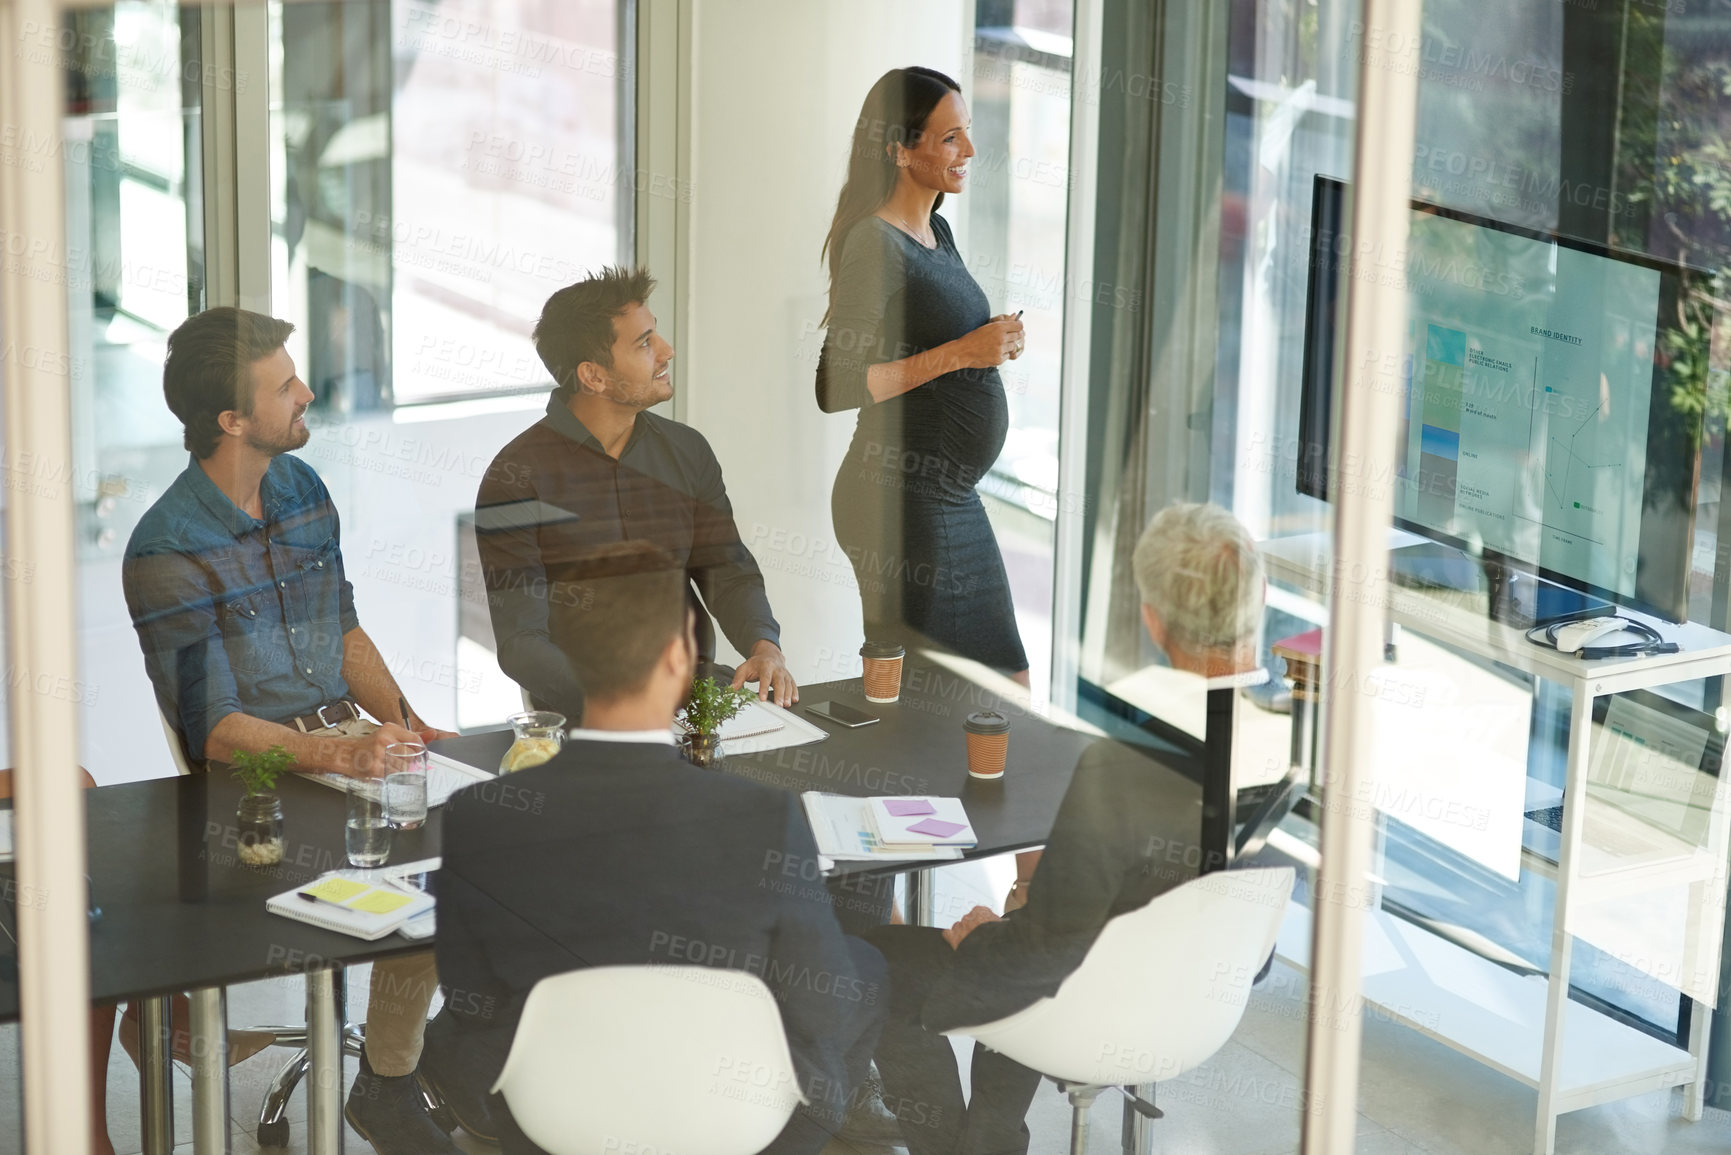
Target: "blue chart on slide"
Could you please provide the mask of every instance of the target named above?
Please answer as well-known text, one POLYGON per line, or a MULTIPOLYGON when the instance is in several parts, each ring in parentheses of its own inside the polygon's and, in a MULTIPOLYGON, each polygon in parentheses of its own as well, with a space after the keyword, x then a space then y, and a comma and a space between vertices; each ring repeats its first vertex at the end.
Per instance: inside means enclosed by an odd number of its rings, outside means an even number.
POLYGON ((1445 218, 1420 213, 1415 217, 1408 262, 1410 379, 1397 514, 1426 527, 1619 593, 1632 593, 1637 560, 1660 277, 1657 271, 1445 218))

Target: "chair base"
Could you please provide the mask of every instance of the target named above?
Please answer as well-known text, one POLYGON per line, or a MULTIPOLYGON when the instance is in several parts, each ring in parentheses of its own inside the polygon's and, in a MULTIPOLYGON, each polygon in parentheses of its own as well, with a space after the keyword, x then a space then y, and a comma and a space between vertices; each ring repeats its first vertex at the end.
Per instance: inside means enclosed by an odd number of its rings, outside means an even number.
MULTIPOLYGON (((256 1134, 259 1147, 287 1147, 289 1140, 289 1124, 286 1116, 289 1101, 295 1089, 310 1070, 310 1056, 306 1046, 306 1029, 298 1027, 298 1039, 293 1030, 285 1030, 280 1037, 285 1045, 301 1045, 279 1070, 262 1100, 256 1134)), ((355 1025, 345 1025, 343 1037, 343 1052, 346 1057, 359 1058, 364 1040, 363 1030, 355 1025)))
MULTIPOLYGON (((1165 1115, 1153 1102, 1154 1084, 1115 1087, 1125 1096, 1122 1142, 1124 1155, 1152 1155, 1151 1123, 1165 1115)), ((1070 1155, 1086 1155, 1090 1128, 1090 1113, 1095 1101, 1101 1093, 1114 1088, 1110 1085, 1089 1084, 1081 1085, 1057 1081, 1058 1089, 1067 1096, 1072 1109, 1070 1155)))
MULTIPOLYGON (((257 1143, 262 1148, 282 1148, 288 1145, 290 1136, 287 1109, 294 1090, 310 1071, 310 1056, 306 1046, 305 1028, 284 1029, 278 1036, 282 1045, 301 1045, 275 1076, 261 1104, 259 1119, 255 1133, 257 1143)), ((429 1115, 440 1128, 449 1134, 458 1125, 438 1095, 422 1078, 417 1085, 429 1115)), ((361 1058, 365 1028, 348 1023, 344 1028, 343 1053, 346 1058, 361 1058)))

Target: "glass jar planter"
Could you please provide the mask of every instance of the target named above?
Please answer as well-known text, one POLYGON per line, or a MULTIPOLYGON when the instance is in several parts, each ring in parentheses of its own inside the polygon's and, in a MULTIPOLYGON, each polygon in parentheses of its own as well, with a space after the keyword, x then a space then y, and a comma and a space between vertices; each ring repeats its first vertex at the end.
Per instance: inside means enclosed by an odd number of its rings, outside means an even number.
POLYGON ((280 797, 274 793, 265 792, 243 796, 237 807, 238 855, 241 862, 249 866, 267 866, 281 863, 284 851, 284 820, 280 797))
POLYGON ((682 735, 679 739, 679 746, 684 757, 695 766, 706 769, 714 769, 721 760, 719 750, 720 739, 716 733, 702 733, 691 732, 682 735))

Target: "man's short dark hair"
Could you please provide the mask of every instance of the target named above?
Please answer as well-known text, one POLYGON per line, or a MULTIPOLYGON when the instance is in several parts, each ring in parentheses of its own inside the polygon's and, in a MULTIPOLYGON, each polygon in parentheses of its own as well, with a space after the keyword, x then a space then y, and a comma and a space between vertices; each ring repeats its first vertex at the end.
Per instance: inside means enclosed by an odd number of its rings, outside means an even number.
POLYGON ((578 389, 577 369, 585 360, 612 369, 613 319, 633 305, 647 302, 657 283, 642 266, 627 270, 619 266, 607 266, 591 277, 556 291, 547 301, 531 336, 538 354, 559 388, 570 390, 578 389))
POLYGON ((167 405, 184 426, 183 446, 201 461, 214 453, 223 435, 217 419, 222 412, 230 410, 251 415, 255 385, 251 372, 252 365, 283 347, 295 327, 292 323, 235 307, 219 306, 195 315, 180 325, 168 338, 163 383, 167 405))
POLYGON ((549 623, 552 640, 568 657, 587 698, 608 702, 644 688, 669 641, 684 635, 687 617, 687 578, 684 568, 670 555, 645 541, 617 543, 598 548, 548 574, 549 623))

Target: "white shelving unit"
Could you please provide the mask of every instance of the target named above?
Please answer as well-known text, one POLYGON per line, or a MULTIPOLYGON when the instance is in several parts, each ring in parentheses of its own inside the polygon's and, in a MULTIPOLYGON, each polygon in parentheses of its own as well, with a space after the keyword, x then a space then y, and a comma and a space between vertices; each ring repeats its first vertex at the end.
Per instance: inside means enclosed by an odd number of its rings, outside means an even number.
MULTIPOLYGON (((1519 975, 1390 914, 1377 910, 1366 923, 1365 1000, 1383 1014, 1537 1090, 1542 1084, 1548 984, 1546 977, 1519 975)), ((1665 1043, 1576 1001, 1569 1001, 1562 1028, 1571 1043, 1558 1068, 1557 1113, 1574 1110, 1648 1091, 1695 1082, 1698 1059, 1692 1052, 1665 1043)), ((1290 904, 1276 948, 1283 962, 1308 971, 1311 937, 1311 911, 1290 904)))
MULTIPOLYGON (((1706 1007, 1694 1001, 1687 1049, 1671 1046, 1568 997, 1572 946, 1571 915, 1585 885, 1594 901, 1687 884, 1709 927, 1723 925, 1726 809, 1719 798, 1709 848, 1673 862, 1615 870, 1581 837, 1586 806, 1595 697, 1731 673, 1731 636, 1693 623, 1678 626, 1642 618, 1680 646, 1678 653, 1587 661, 1527 642, 1522 630, 1491 620, 1486 595, 1385 586, 1391 621, 1433 640, 1571 688, 1573 692, 1552 931, 1552 969, 1548 976, 1522 976, 1380 910, 1367 921, 1364 985, 1365 1001, 1385 1014, 1538 1091, 1535 1155, 1553 1155, 1558 1114, 1677 1085, 1685 1088, 1685 1118, 1702 1118, 1706 1071, 1706 1007)), ((1328 536, 1312 534, 1267 541, 1260 546, 1270 578, 1293 584, 1325 602, 1336 582, 1328 536)), ((1277 949, 1288 963, 1308 970, 1312 914, 1291 907, 1277 949)), ((1391 548, 1420 540, 1391 529, 1391 548)))

